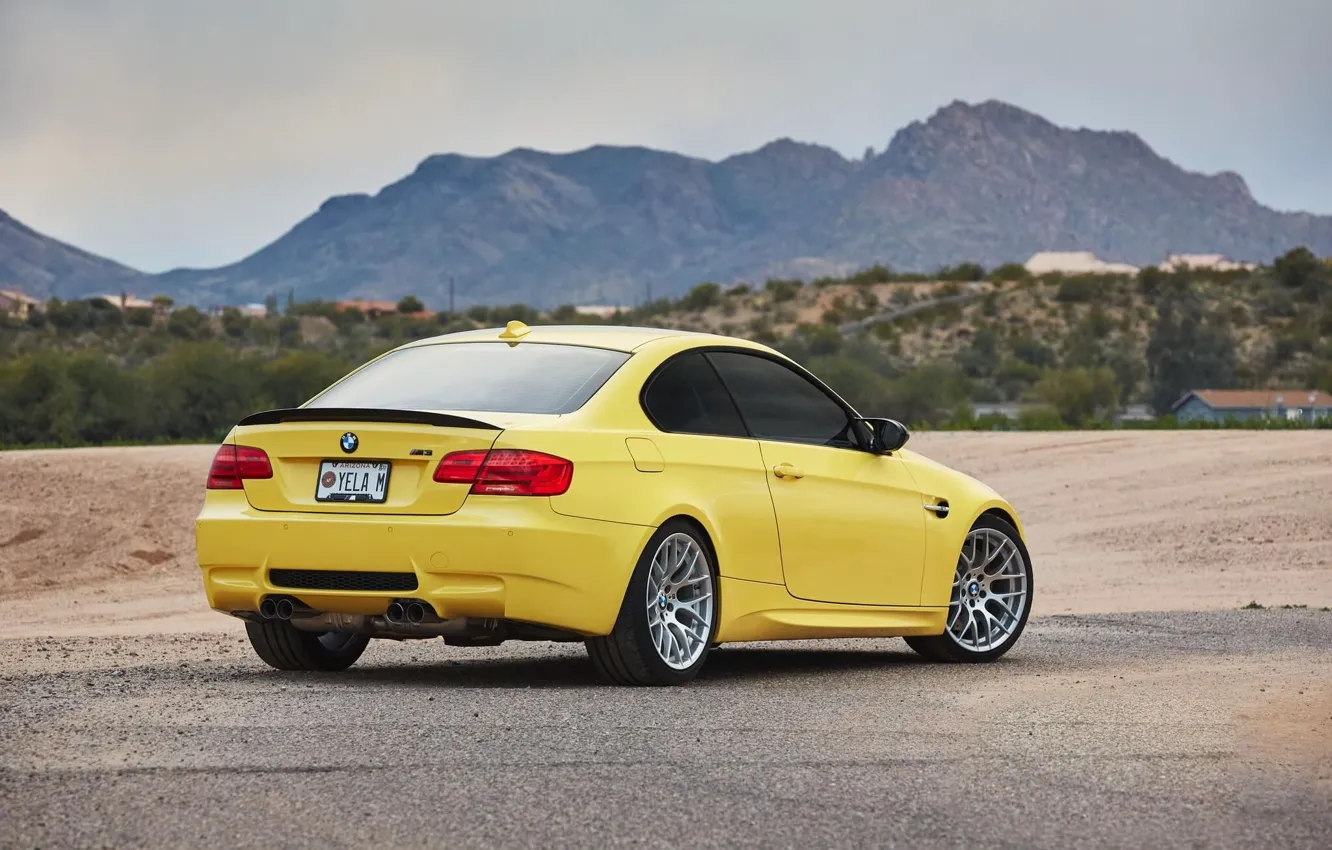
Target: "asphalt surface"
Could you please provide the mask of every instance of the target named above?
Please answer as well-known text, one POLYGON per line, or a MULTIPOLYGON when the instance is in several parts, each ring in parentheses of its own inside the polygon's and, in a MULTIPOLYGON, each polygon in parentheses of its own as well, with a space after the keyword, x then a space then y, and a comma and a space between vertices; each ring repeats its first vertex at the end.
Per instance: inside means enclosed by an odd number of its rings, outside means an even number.
POLYGON ((682 689, 623 689, 600 686, 579 645, 515 644, 485 650, 377 642, 357 666, 344 674, 297 675, 268 670, 253 656, 241 634, 0 640, 0 846, 467 847, 480 846, 1327 847, 1332 846, 1332 612, 1306 609, 1038 618, 1006 659, 986 666, 937 666, 919 661, 900 641, 847 641, 726 647, 712 656, 702 679, 682 689))

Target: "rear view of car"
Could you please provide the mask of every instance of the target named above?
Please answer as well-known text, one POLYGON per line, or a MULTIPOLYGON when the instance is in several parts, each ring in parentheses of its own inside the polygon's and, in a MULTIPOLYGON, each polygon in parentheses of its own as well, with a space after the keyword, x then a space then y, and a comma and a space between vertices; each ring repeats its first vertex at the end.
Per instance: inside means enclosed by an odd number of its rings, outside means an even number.
POLYGON ((483 644, 514 638, 581 640, 585 634, 607 631, 646 532, 639 528, 556 514, 549 499, 567 492, 578 474, 575 460, 557 453, 568 415, 578 410, 631 355, 624 351, 577 345, 508 344, 494 337, 484 342, 455 342, 404 347, 369 363, 299 409, 260 412, 241 421, 220 447, 209 473, 205 506, 197 522, 198 552, 211 607, 244 619, 254 648, 266 662, 283 669, 341 669, 355 662, 371 637, 442 637, 454 644, 483 644))

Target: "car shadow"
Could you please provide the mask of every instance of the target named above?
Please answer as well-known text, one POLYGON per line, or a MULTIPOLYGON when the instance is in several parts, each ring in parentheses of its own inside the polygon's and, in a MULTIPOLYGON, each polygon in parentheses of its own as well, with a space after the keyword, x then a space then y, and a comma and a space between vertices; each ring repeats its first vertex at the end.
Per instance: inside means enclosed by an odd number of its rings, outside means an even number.
POLYGON ((699 676, 699 681, 717 681, 790 676, 817 675, 830 672, 866 671, 923 666, 926 662, 916 654, 904 648, 890 646, 851 650, 844 649, 744 647, 728 647, 711 655, 699 676))
MULTIPOLYGON (((412 688, 604 688, 589 659, 579 650, 563 656, 532 658, 494 656, 471 659, 450 659, 444 662, 370 663, 339 673, 291 673, 269 670, 238 670, 233 677, 258 683, 271 683, 278 680, 310 684, 316 682, 340 685, 367 684, 412 688)), ((800 648, 730 647, 713 651, 695 683, 703 686, 762 679, 816 676, 832 672, 888 670, 926 666, 926 662, 904 648, 870 648, 859 650, 800 648)))

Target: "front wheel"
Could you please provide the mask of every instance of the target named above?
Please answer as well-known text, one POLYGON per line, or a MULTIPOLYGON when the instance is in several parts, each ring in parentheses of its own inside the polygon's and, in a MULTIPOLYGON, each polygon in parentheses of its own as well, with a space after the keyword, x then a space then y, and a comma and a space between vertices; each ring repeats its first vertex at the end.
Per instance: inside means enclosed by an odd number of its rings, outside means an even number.
POLYGON ((905 638, 911 648, 928 659, 946 662, 983 662, 995 660, 1007 652, 1018 639, 1026 624, 1031 606, 1033 579, 1030 557, 1021 537, 1012 525, 994 516, 986 515, 979 518, 965 538, 957 563, 944 633, 936 636, 905 638))
POLYGON ((686 683, 696 676, 710 651, 717 625, 716 575, 706 540, 692 525, 678 520, 665 523, 648 542, 633 573, 614 628, 609 636, 587 639, 586 648, 601 678, 619 685, 673 685, 686 683))
POLYGON ((248 637, 255 652, 265 662, 278 670, 313 671, 331 672, 345 670, 357 661, 368 645, 369 637, 349 632, 326 632, 320 633, 300 630, 283 620, 272 620, 259 623, 247 622, 246 627, 248 637))

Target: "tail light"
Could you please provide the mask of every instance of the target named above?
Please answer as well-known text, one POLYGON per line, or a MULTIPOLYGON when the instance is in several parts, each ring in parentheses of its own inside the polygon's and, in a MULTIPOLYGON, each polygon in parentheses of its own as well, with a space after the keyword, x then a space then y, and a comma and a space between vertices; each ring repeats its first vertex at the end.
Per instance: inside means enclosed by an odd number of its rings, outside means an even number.
POLYGON ((270 479, 273 474, 269 458, 264 450, 252 447, 224 444, 218 450, 213 460, 208 476, 207 489, 243 489, 243 479, 270 479))
POLYGON ((435 471, 433 478, 436 483, 473 483, 488 454, 487 450, 456 451, 441 459, 435 471))
POLYGON ((536 451, 500 449, 488 451, 464 451, 452 453, 441 459, 434 474, 434 481, 442 483, 472 483, 471 494, 530 496, 556 496, 567 492, 573 476, 573 462, 536 451))

